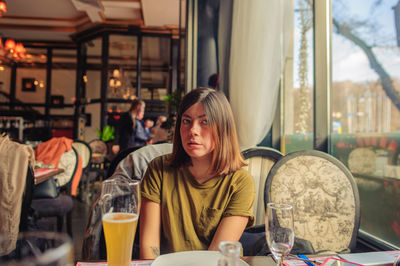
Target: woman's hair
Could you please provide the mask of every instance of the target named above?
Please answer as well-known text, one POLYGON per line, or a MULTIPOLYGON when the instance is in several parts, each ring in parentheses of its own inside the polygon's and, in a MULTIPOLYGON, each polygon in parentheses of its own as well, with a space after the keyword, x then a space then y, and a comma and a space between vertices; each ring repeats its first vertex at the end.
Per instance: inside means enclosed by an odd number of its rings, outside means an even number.
POLYGON ((137 108, 138 106, 143 104, 144 102, 143 100, 139 98, 134 98, 136 99, 132 100, 131 105, 129 111, 130 112, 137 110, 137 108))
POLYGON ((211 171, 213 175, 227 174, 235 171, 246 165, 239 149, 235 124, 232 111, 228 101, 222 93, 209 88, 200 87, 192 91, 185 95, 181 103, 178 111, 173 142, 173 152, 170 158, 170 162, 172 166, 177 167, 190 163, 190 157, 185 151, 183 147, 180 132, 181 122, 183 113, 195 104, 200 102, 203 106, 208 122, 212 129, 212 134, 215 145, 212 158, 211 167, 211 171))
POLYGON ((137 114, 136 111, 137 113, 138 106, 140 106, 145 103, 144 102, 143 100, 139 98, 134 98, 136 99, 132 100, 131 105, 129 110, 129 114, 130 113, 134 112, 135 113, 134 117, 132 117, 133 128, 135 128, 136 124, 136 120, 135 118, 137 114))

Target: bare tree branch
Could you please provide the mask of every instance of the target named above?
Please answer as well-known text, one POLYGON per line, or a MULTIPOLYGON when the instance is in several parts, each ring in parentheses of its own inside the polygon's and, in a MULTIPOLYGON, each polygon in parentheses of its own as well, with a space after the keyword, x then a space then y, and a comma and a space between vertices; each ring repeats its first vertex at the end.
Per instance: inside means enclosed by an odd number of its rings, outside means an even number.
POLYGON ((370 46, 368 46, 366 42, 351 32, 351 28, 345 25, 340 24, 338 21, 333 18, 333 24, 336 28, 338 33, 351 41, 362 49, 366 55, 369 61, 371 67, 378 75, 381 81, 383 89, 388 97, 400 112, 400 93, 394 88, 392 79, 380 63, 376 57, 370 46))

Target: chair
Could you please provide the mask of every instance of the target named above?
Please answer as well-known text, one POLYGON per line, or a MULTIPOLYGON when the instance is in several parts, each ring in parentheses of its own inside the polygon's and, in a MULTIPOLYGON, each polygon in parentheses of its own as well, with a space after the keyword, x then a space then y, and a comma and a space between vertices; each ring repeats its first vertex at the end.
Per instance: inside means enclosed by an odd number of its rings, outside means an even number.
POLYGON ((265 190, 265 203, 272 202, 292 204, 294 208, 295 237, 305 239, 312 243, 315 252, 329 251, 334 252, 346 252, 355 248, 360 219, 360 204, 357 186, 351 173, 339 160, 328 154, 319 151, 312 150, 293 152, 285 156, 274 165, 268 175, 265 190))
POLYGON ((92 150, 90 146, 85 141, 79 140, 73 140, 75 141, 71 144, 75 149, 80 157, 81 157, 82 163, 82 176, 81 181, 79 184, 79 195, 82 200, 83 193, 83 190, 87 189, 89 185, 89 180, 88 173, 90 166, 92 154, 92 150))
POLYGON ((26 179, 25 190, 23 196, 21 208, 21 213, 19 229, 22 233, 22 231, 27 231, 28 229, 29 218, 32 199, 34 187, 34 172, 31 166, 32 165, 28 165, 27 173, 26 175, 26 179))
POLYGON ((255 217, 255 226, 252 227, 245 230, 240 240, 243 247, 244 255, 256 255, 252 249, 254 248, 254 244, 261 238, 265 238, 265 217, 264 194, 264 190, 267 177, 268 174, 273 165, 283 156, 281 152, 272 148, 266 147, 257 147, 248 149, 242 152, 243 157, 248 165, 243 167, 253 176, 256 190, 256 193, 253 213, 255 217))
POLYGON ((103 141, 99 139, 95 139, 91 141, 90 140, 89 145, 92 151, 91 156, 92 163, 96 164, 100 164, 104 163, 106 157, 108 153, 108 148, 107 144, 103 141))
POLYGON ((241 153, 246 161, 248 165, 244 167, 253 176, 255 184, 256 190, 256 198, 254 206, 255 225, 265 224, 265 216, 264 195, 264 191, 266 179, 269 172, 273 165, 283 156, 281 152, 272 148, 265 147, 249 148, 241 153))
POLYGON ((74 147, 78 154, 82 159, 82 166, 84 172, 89 167, 91 160, 92 154, 92 150, 88 143, 85 142, 81 140, 74 140, 74 142, 72 144, 73 148, 74 147))
POLYGON ((62 231, 64 217, 66 217, 66 222, 67 232, 72 238, 72 222, 71 211, 73 207, 73 201, 71 196, 71 185, 77 169, 78 163, 78 154, 72 146, 72 150, 64 152, 60 159, 59 168, 65 169, 64 173, 55 176, 52 178, 56 179, 57 184, 60 184, 60 189, 65 189, 65 194, 60 192, 60 195, 55 198, 47 198, 33 199, 31 205, 37 214, 39 218, 53 217, 57 217, 57 231, 60 232, 62 231), (68 176, 65 176, 65 173, 68 173, 68 176), (62 180, 60 182, 60 175, 62 180))
POLYGON ((131 153, 145 146, 132 146, 134 147, 129 147, 119 152, 116 156, 111 162, 108 168, 106 178, 108 178, 112 176, 118 165, 121 161, 122 160, 131 153))

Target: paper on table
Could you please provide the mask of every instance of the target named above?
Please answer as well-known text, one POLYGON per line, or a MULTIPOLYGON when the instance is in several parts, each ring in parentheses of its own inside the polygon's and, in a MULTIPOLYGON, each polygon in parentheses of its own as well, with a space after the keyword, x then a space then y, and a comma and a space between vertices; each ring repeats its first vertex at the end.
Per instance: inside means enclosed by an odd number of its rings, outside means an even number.
MULTIPOLYGON (((307 266, 307 265, 304 261, 300 260, 292 259, 285 259, 283 263, 284 263, 285 266, 307 266)), ((308 258, 311 260, 322 263, 326 260, 325 259, 334 257, 335 258, 340 258, 336 256, 325 256, 323 257, 316 257, 308 258)))
MULTIPOLYGON (((107 262, 77 262, 76 266, 103 266, 107 265, 107 262)), ((131 266, 150 266, 152 264, 153 260, 144 260, 142 261, 133 261, 131 262, 131 266)))
POLYGON ((364 265, 376 265, 393 264, 393 263, 395 259, 395 255, 394 254, 390 254, 387 252, 368 252, 364 253, 356 253, 344 254, 340 254, 340 257, 351 262, 353 262, 364 265))

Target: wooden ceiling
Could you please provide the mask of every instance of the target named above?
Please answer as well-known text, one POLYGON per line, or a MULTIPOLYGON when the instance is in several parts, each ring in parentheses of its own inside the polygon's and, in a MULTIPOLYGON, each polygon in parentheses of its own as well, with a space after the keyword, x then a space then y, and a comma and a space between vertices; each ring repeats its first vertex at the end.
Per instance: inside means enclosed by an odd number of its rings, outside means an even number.
MULTIPOLYGON (((29 42, 55 42, 72 43, 73 37, 80 33, 95 27, 104 26, 137 26, 143 29, 150 29, 165 30, 178 29, 179 25, 179 10, 183 16, 186 9, 186 0, 6 0, 7 4, 7 11, 0 19, 0 35, 4 38, 12 38, 18 41, 29 42)), ((181 27, 183 23, 185 19, 181 19, 181 27)))

